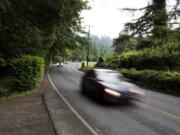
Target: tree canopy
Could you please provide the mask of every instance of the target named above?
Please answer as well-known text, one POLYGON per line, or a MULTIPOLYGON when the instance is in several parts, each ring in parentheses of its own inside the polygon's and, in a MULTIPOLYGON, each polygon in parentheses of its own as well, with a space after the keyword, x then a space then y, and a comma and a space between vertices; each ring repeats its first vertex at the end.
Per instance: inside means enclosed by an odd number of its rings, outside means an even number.
POLYGON ((27 0, 20 1, 18 0, 1 0, 0 3, 0 58, 8 63, 12 58, 21 56, 25 54, 28 54, 41 56, 46 59, 46 61, 53 57, 61 51, 67 48, 72 48, 82 43, 83 38, 78 34, 82 32, 81 25, 81 19, 80 15, 80 11, 88 8, 86 1, 78 0, 27 0))
MULTIPOLYGON (((171 11, 167 12, 167 7, 166 0, 152 0, 150 4, 149 4, 145 7, 138 9, 134 9, 128 8, 122 9, 124 10, 132 12, 141 11, 145 13, 140 17, 141 18, 136 19, 131 22, 126 23, 125 27, 125 31, 131 32, 132 35, 135 35, 140 33, 143 34, 151 33, 155 36, 153 37, 162 38, 166 37, 163 32, 164 31, 166 31, 166 28, 174 25, 175 24, 177 24, 177 21, 176 23, 173 21, 171 20, 178 20, 178 17, 180 17, 180 11, 179 4, 179 0, 177 0, 177 2, 175 6, 171 11)), ((180 23, 178 24, 179 26, 180 24, 180 23)))

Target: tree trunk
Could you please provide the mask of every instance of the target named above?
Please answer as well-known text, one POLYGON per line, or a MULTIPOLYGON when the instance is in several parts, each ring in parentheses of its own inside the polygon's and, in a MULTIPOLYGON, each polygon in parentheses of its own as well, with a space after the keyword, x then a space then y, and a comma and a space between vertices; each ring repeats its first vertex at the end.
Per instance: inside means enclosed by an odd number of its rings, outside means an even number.
POLYGON ((153 34, 155 38, 157 38, 161 39, 165 37, 164 33, 165 35, 164 31, 167 27, 167 20, 168 18, 166 12, 166 0, 153 0, 153 17, 154 15, 153 22, 154 20, 153 24, 154 22, 153 34))

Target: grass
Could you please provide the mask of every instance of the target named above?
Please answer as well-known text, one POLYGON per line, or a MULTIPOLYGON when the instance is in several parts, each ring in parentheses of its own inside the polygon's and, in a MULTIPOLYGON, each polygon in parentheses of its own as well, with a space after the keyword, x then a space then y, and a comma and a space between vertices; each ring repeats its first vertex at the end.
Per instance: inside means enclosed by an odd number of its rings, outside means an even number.
POLYGON ((89 62, 88 64, 88 68, 86 65, 86 61, 85 61, 79 63, 78 62, 77 66, 79 70, 85 72, 92 68, 94 68, 94 67, 96 64, 96 62, 89 62), (82 63, 84 62, 85 64, 84 68, 83 66, 82 68, 82 63))
MULTIPOLYGON (((87 65, 86 66, 87 63, 86 61, 81 61, 81 62, 78 63, 77 66, 78 69, 82 67, 82 63, 84 62, 84 63, 86 67, 87 65)), ((94 67, 95 66, 97 62, 89 62, 88 61, 88 67, 94 67)))
POLYGON ((36 90, 21 91, 19 91, 15 90, 15 83, 16 79, 15 78, 11 76, 6 76, 8 77, 1 77, 0 80, 0 100, 10 99, 13 98, 22 96, 26 96, 29 95, 35 91, 36 90))
POLYGON ((31 94, 35 92, 35 90, 30 90, 32 91, 28 91, 18 92, 18 91, 10 93, 8 96, 4 96, 0 97, 0 100, 4 100, 11 99, 13 98, 26 96, 31 94))
POLYGON ((10 76, 6 77, 1 77, 0 80, 0 87, 3 88, 11 89, 13 87, 15 80, 15 78, 10 76))
POLYGON ((80 71, 85 72, 91 69, 92 68, 94 67, 86 67, 82 68, 83 67, 79 68, 80 71))

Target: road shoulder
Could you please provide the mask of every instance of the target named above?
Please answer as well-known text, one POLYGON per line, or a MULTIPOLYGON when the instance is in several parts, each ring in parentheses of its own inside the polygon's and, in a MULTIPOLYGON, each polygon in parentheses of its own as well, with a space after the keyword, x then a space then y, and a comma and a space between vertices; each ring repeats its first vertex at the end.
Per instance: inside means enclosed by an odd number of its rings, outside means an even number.
POLYGON ((36 91, 29 95, 21 97, 18 97, 6 100, 1 100, 0 103, 0 134, 3 135, 42 135, 40 134, 47 135, 54 135, 56 134, 54 129, 53 124, 49 116, 45 106, 44 103, 42 96, 45 92, 48 92, 48 89, 45 90, 46 86, 46 82, 47 80, 45 76, 40 88, 36 91))
POLYGON ((87 128, 77 117, 73 112, 66 104, 57 93, 53 88, 50 83, 46 83, 49 85, 45 88, 47 89, 51 89, 43 96, 44 98, 45 104, 49 113, 54 124, 54 126, 58 135, 63 135, 61 134, 67 135, 65 134, 72 135, 84 135, 84 134, 88 135, 92 134, 87 128))

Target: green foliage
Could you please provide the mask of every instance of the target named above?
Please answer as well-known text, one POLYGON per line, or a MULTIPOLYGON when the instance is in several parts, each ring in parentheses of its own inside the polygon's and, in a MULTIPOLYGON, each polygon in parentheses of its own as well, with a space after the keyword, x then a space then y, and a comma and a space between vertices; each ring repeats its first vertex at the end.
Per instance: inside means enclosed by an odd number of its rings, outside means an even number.
POLYGON ((180 46, 178 45, 176 46, 172 46, 175 44, 167 44, 161 47, 151 48, 147 48, 143 50, 136 51, 132 51, 124 52, 120 57, 120 67, 132 68, 133 67, 139 69, 152 69, 165 70, 170 69, 168 70, 177 69, 180 67, 180 46))
POLYGON ((5 62, 4 58, 0 58, 0 68, 1 68, 6 66, 6 60, 5 62))
POLYGON ((81 26, 81 19, 80 12, 85 9, 88 9, 87 1, 81 0, 25 0, 21 1, 17 0, 0 0, 0 72, 2 73, 6 72, 11 74, 10 67, 10 63, 12 62, 17 80, 17 90, 26 90, 34 88, 40 80, 42 76, 44 68, 44 59, 47 66, 51 59, 55 58, 56 55, 64 56, 69 58, 71 54, 70 50, 75 48, 83 44, 84 39, 80 36, 83 32, 81 26))
POLYGON ((93 41, 88 41, 88 39, 87 37, 85 41, 84 39, 84 45, 79 47, 78 47, 72 51, 71 58, 71 59, 76 60, 83 61, 87 60, 87 52, 89 46, 89 61, 97 61, 98 55, 99 54, 98 51, 97 45, 92 42, 93 41))
POLYGON ((85 44, 85 45, 77 48, 72 51, 71 59, 74 60, 85 61, 87 57, 87 44, 85 44))
POLYGON ((114 59, 115 55, 114 53, 109 53, 105 55, 105 62, 108 63, 112 63, 110 62, 114 59))
POLYGON ((10 96, 9 95, 9 90, 5 88, 0 87, 0 97, 10 96))
POLYGON ((81 70, 83 72, 85 72, 95 67, 96 63, 97 62, 89 62, 88 66, 85 66, 86 63, 84 62, 82 62, 81 67, 78 69, 81 70))
POLYGON ((91 44, 90 47, 90 58, 89 56, 90 61, 97 61, 98 55, 98 50, 96 44, 91 44))
POLYGON ((26 55, 19 58, 13 59, 12 61, 12 65, 15 72, 15 74, 17 81, 16 86, 17 84, 17 89, 21 91, 22 90, 29 90, 35 88, 40 81, 41 81, 44 71, 44 62, 43 58, 36 56, 35 56, 26 55))
POLYGON ((11 76, 7 76, 5 77, 1 77, 0 80, 0 97, 3 97, 8 96, 13 92, 14 92, 15 78, 11 76))
POLYGON ((114 51, 117 53, 122 53, 123 51, 132 50, 136 49, 137 47, 137 39, 133 37, 131 37, 127 35, 122 35, 120 34, 118 38, 114 39, 113 42, 114 51))
POLYGON ((126 69, 120 69, 120 73, 121 72, 128 77, 136 81, 137 82, 141 82, 146 85, 150 87, 161 89, 164 93, 165 92, 169 93, 168 92, 172 94, 176 94, 180 95, 180 90, 179 92, 180 84, 180 72, 172 71, 164 71, 148 70, 144 70, 126 69))
MULTIPOLYGON (((149 86, 156 86, 161 88, 174 89, 179 88, 180 80, 179 72, 180 70, 180 33, 179 28, 175 29, 172 29, 174 25, 173 22, 174 20, 173 16, 177 18, 179 17, 178 10, 179 0, 177 0, 177 3, 173 10, 169 12, 167 9, 168 5, 166 4, 167 0, 152 0, 152 2, 145 7, 138 9, 127 8, 123 9, 134 13, 136 11, 144 11, 144 13, 141 17, 130 22, 125 24, 125 29, 123 31, 126 35, 120 34, 118 38, 114 39, 114 44, 115 52, 119 54, 119 58, 109 58, 109 65, 113 65, 115 68, 117 65, 122 68, 123 67, 127 68, 131 70, 124 69, 120 70, 125 74, 133 79, 141 81, 142 83, 149 84, 149 86), (133 48, 127 46, 130 42, 129 38, 134 38, 136 41, 136 46, 133 48), (141 71, 134 70, 136 69, 141 69, 141 71), (129 68, 135 68, 133 71, 129 68), (134 36, 138 34, 138 37, 134 36), (115 63, 114 65, 113 60, 115 63)), ((173 93, 179 93, 176 89, 173 93)), ((178 21, 178 19, 175 20, 178 21)))
POLYGON ((105 62, 107 67, 116 68, 118 67, 119 59, 117 54, 115 53, 109 53, 105 55, 105 62))
POLYGON ((109 38, 111 37, 105 36, 100 37, 93 35, 92 34, 91 39, 93 44, 96 44, 98 51, 99 56, 103 56, 107 53, 113 52, 111 51, 113 50, 112 47, 113 42, 112 44, 112 39, 109 38))
POLYGON ((98 61, 95 66, 96 67, 106 67, 106 65, 103 57, 99 57, 98 61))
POLYGON ((85 72, 93 68, 91 67, 81 67, 79 70, 83 72, 85 72))
POLYGON ((82 37, 78 34, 82 32, 81 27, 81 19, 80 14, 81 10, 88 8, 86 1, 78 0, 73 1, 71 0, 55 0, 51 1, 47 0, 25 0, 21 1, 15 0, 1 0, 0 3, 0 55, 1 53, 3 58, 8 64, 12 58, 16 58, 25 55, 36 55, 45 58, 47 64, 50 60, 50 59, 57 55, 58 53, 67 48, 75 48, 77 45, 78 42, 79 44, 82 37))
POLYGON ((145 37, 147 38, 142 37, 141 39, 140 36, 137 44, 137 48, 135 49, 140 50, 147 48, 151 48, 152 46, 152 40, 150 38, 152 37, 145 37))

